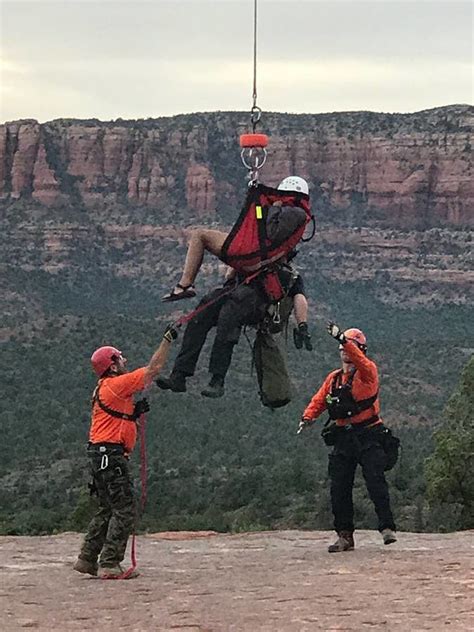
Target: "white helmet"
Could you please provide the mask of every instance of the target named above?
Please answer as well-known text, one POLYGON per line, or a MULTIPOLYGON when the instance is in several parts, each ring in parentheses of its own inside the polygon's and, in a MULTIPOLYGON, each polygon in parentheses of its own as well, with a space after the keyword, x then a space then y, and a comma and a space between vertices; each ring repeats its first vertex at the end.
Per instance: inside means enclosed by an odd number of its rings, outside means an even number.
POLYGON ((302 178, 298 176, 289 176, 282 180, 278 186, 278 190, 282 190, 293 191, 301 192, 308 195, 309 193, 309 187, 307 182, 302 178))

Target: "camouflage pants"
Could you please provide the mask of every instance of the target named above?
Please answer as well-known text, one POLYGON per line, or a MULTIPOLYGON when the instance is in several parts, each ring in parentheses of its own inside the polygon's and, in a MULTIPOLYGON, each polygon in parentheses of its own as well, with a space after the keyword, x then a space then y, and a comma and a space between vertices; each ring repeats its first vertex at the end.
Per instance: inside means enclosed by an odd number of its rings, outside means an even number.
POLYGON ((120 563, 124 557, 128 539, 133 529, 135 517, 135 507, 132 482, 130 477, 128 461, 123 455, 110 455, 107 469, 100 470, 101 457, 90 455, 90 469, 98 496, 99 508, 89 524, 79 557, 95 564, 100 554, 100 565, 104 567, 113 567, 120 563))

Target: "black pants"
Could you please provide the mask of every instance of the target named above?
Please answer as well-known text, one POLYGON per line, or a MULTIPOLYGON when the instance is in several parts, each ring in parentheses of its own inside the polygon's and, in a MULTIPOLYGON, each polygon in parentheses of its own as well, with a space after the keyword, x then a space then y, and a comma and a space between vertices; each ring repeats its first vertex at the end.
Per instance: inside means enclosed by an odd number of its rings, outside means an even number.
POLYGON ((351 430, 345 431, 329 456, 329 466, 328 471, 331 483, 331 499, 335 530, 339 533, 343 531, 354 532, 354 514, 352 497, 354 478, 357 465, 360 464, 370 498, 373 502, 378 519, 378 528, 381 532, 384 528, 396 529, 391 510, 388 486, 385 478, 384 469, 386 461, 385 453, 377 437, 378 433, 377 428, 355 431, 351 430))
POLYGON ((242 285, 227 293, 227 288, 220 288, 205 296, 200 302, 198 307, 216 299, 215 301, 196 315, 188 324, 184 332, 182 344, 174 365, 173 372, 179 372, 187 376, 194 374, 201 350, 211 329, 216 326, 216 336, 212 347, 209 364, 209 373, 225 378, 230 365, 234 347, 239 339, 242 326, 256 324, 261 321, 265 314, 266 306, 266 301, 257 288, 242 285))

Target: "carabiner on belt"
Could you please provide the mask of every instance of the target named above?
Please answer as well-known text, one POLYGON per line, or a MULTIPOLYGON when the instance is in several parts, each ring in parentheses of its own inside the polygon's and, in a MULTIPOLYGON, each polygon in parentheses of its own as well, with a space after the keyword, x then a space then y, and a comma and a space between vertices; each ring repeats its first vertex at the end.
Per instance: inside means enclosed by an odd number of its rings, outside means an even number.
POLYGON ((106 469, 107 469, 109 462, 108 456, 107 454, 103 454, 101 458, 100 469, 102 471, 106 469))

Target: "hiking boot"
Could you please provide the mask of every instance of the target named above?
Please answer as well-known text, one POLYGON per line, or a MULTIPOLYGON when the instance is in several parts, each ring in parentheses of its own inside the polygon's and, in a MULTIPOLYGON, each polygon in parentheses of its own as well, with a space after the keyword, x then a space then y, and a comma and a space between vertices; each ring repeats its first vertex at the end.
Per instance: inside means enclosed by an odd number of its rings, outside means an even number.
POLYGON ((91 575, 96 577, 98 573, 98 564, 85 560, 81 558, 78 558, 73 566, 73 569, 78 572, 91 575))
POLYGON ((338 532, 338 538, 335 543, 328 547, 328 552, 332 553, 335 552, 342 552, 347 551, 354 550, 354 543, 353 534, 350 532, 343 532, 338 532))
POLYGON ((383 542, 386 546, 387 545, 391 544, 397 541, 396 535, 394 531, 389 528, 385 528, 387 529, 383 529, 381 533, 383 538, 383 542))
POLYGON ((186 376, 182 373, 176 372, 172 372, 168 378, 164 377, 159 377, 156 379, 156 383, 159 388, 163 390, 170 390, 174 392, 186 392, 186 376))
POLYGON ((225 391, 224 384, 224 380, 221 376, 213 375, 207 387, 201 391, 201 395, 205 397, 214 398, 219 398, 223 396, 225 391))
MULTIPOLYGON (((98 572, 98 577, 102 579, 118 579, 122 577, 126 571, 118 564, 113 567, 99 567, 98 572)), ((130 579, 137 578, 140 574, 137 570, 133 570, 123 579, 130 579)))

